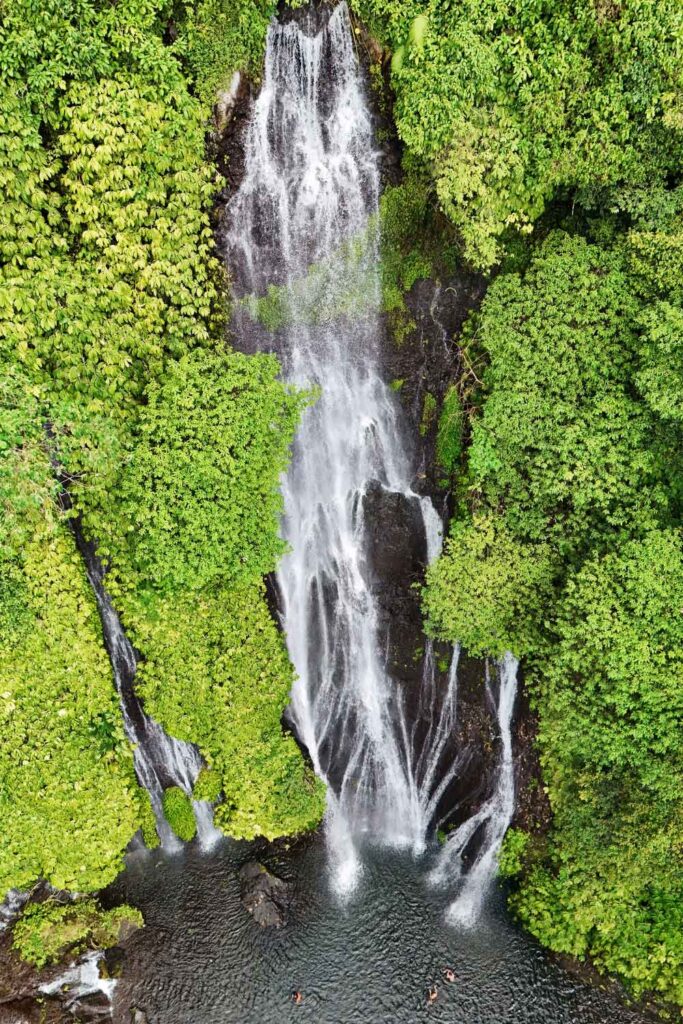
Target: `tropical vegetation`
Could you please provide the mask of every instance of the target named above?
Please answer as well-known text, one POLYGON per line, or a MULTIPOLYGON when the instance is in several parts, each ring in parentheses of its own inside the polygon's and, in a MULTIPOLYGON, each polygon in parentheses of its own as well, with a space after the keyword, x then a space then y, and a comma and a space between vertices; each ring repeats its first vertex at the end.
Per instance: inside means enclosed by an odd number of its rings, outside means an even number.
MULTIPOLYGON (((529 823, 510 832, 500 860, 516 915, 544 944, 620 975, 635 992, 683 1003, 683 730, 683 522, 683 61, 683 6, 676 0, 354 0, 350 8, 377 39, 391 85, 394 121, 403 150, 403 177, 381 199, 382 306, 397 342, 410 344, 415 331, 404 297, 418 279, 466 270, 486 274, 486 296, 457 340, 461 365, 440 406, 428 395, 421 426, 425 435, 435 426, 439 474, 452 491, 454 514, 443 555, 429 571, 423 602, 429 631, 479 654, 520 656, 536 714, 543 778, 553 815, 550 830, 529 823)), ((206 152, 212 102, 238 71, 258 79, 272 0, 60 0, 5 0, 0 11, 0 503, 0 889, 25 888, 42 878, 56 888, 92 894, 115 878, 135 832, 154 842, 150 803, 136 781, 95 604, 72 533, 75 527, 97 546, 114 604, 139 655, 138 688, 148 710, 173 735, 197 744, 206 764, 192 794, 167 790, 164 811, 180 839, 195 835, 190 796, 216 804, 216 822, 233 836, 275 836, 311 828, 322 815, 323 793, 281 720, 293 673, 265 599, 263 579, 280 557, 278 484, 298 418, 314 397, 284 387, 273 357, 236 354, 226 342, 228 272, 216 255, 209 213, 224 183, 206 152)), ((32 904, 15 929, 15 945, 38 966, 92 942, 114 941, 121 917, 88 901, 32 904)), ((296 314, 313 321, 361 306, 367 299, 362 238, 341 254, 358 287, 335 290, 335 267, 313 267, 295 295, 296 314)), ((276 287, 245 306, 273 330, 293 311, 276 287)))
MULTIPOLYGON (((0 537, 0 812, 0 889, 29 888, 37 879, 85 894, 106 886, 121 870, 125 848, 139 828, 154 843, 149 798, 137 784, 94 599, 71 531, 74 525, 98 547, 110 593, 141 659, 140 690, 161 725, 196 744, 213 771, 212 799, 223 806, 216 818, 235 836, 292 834, 317 823, 322 811, 322 792, 280 721, 293 675, 281 639, 267 609, 262 580, 280 555, 278 481, 299 414, 310 396, 292 393, 279 382, 274 358, 239 356, 225 343, 227 273, 215 254, 209 211, 223 183, 207 156, 206 135, 216 90, 227 87, 235 71, 258 74, 272 3, 168 3, 128 0, 113 7, 95 0, 7 0, 0 14, 0 170, 4 199, 0 220, 0 497, 4 514, 0 537), (179 715, 175 687, 179 674, 192 694, 179 715)), ((63 932, 85 931, 62 907, 54 921, 40 903, 25 915, 16 942, 36 964, 50 959, 63 932)), ((188 795, 172 789, 164 799, 170 822, 184 840, 195 833, 188 795)))
POLYGON ((514 880, 510 904, 528 928, 554 950, 586 957, 626 980, 633 991, 683 1003, 683 947, 681 943, 683 785, 681 574, 682 404, 683 166, 683 9, 675 0, 574 2, 355 0, 353 7, 389 53, 396 128, 405 148, 406 181, 419 177, 429 214, 414 209, 401 254, 411 266, 413 241, 437 215, 445 250, 490 275, 486 297, 458 340, 461 368, 441 407, 436 452, 443 476, 451 479, 455 510, 443 555, 429 573, 423 603, 430 632, 483 655, 499 656, 509 649, 521 658, 538 721, 543 780, 553 813, 552 829, 513 829, 502 851, 501 872, 514 880))

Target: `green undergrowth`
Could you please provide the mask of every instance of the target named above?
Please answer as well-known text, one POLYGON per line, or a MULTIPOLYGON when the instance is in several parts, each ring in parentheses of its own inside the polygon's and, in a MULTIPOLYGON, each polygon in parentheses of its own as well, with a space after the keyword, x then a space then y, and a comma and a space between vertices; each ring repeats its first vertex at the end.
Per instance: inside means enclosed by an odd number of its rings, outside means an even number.
POLYGON ((310 774, 292 737, 284 734, 280 720, 294 678, 283 643, 265 600, 262 576, 273 568, 284 547, 276 532, 281 503, 279 480, 298 418, 312 397, 285 388, 277 379, 279 368, 273 356, 199 352, 170 365, 163 383, 149 387, 138 440, 121 480, 106 535, 110 562, 109 580, 129 636, 143 656, 136 683, 150 713, 174 736, 197 743, 211 770, 212 799, 221 796, 215 820, 232 835, 243 838, 299 832, 318 823, 323 809, 322 787, 310 774))
POLYGON ((292 735, 283 735, 281 717, 293 679, 283 640, 266 607, 261 583, 234 588, 217 588, 215 592, 165 598, 148 605, 136 620, 134 633, 135 643, 150 654, 139 671, 139 688, 151 713, 162 721, 173 735, 198 742, 211 771, 200 774, 193 796, 198 799, 220 800, 215 812, 216 823, 231 835, 247 838, 299 833, 317 825, 324 809, 324 788, 303 761, 292 735))
POLYGON ((464 254, 472 264, 485 270, 501 260, 510 233, 532 233, 536 223, 556 194, 594 184, 623 187, 663 178, 679 169, 683 119, 679 46, 683 31, 683 12, 677 0, 609 2, 594 0, 577 5, 569 0, 511 0, 465 0, 457 5, 444 0, 353 0, 351 7, 391 55, 391 83, 396 95, 394 113, 397 131, 410 156, 428 167, 439 206, 459 233, 464 254))
POLYGON ((458 487, 458 506, 442 556, 430 569, 423 601, 430 632, 444 639, 459 640, 471 653, 501 655, 506 649, 525 659, 525 677, 539 721, 538 747, 553 820, 549 833, 510 832, 501 853, 500 873, 513 879, 511 905, 523 923, 550 949, 592 959, 599 968, 619 975, 634 993, 682 1003, 683 949, 681 945, 683 778, 681 671, 683 667, 683 631, 677 610, 683 602, 683 535, 680 515, 682 418, 676 395, 683 354, 678 327, 682 298, 680 192, 594 192, 590 216, 572 221, 570 231, 555 231, 534 250, 525 270, 502 272, 489 288, 480 311, 470 319, 465 345, 482 383, 467 411, 471 438, 458 487))
POLYGON ((28 887, 42 877, 58 888, 90 892, 111 882, 122 867, 124 849, 139 827, 143 795, 135 781, 131 751, 125 739, 109 661, 104 650, 97 610, 71 536, 52 506, 49 491, 46 508, 35 507, 30 521, 23 517, 21 527, 33 532, 13 558, 0 560, 0 572, 3 582, 3 634, 0 646, 0 810, 2 841, 0 845, 0 890, 28 887))
POLYGON ((200 801, 204 801, 213 803, 219 800, 222 792, 222 782, 220 774, 215 770, 204 767, 200 772, 193 790, 193 799, 200 801))
POLYGON ((72 958, 90 949, 105 949, 117 944, 122 937, 143 924, 142 914, 133 907, 123 906, 104 911, 94 899, 81 899, 65 905, 51 900, 30 904, 14 926, 12 932, 13 947, 22 959, 39 969, 47 965, 58 961, 68 954, 72 958))
MULTIPOLYGON (((94 0, 6 0, 0 18, 0 178, 4 189, 0 220, 0 598, 0 890, 26 887, 42 876, 56 886, 86 892, 107 885, 119 871, 126 846, 139 827, 150 846, 156 836, 148 798, 136 784, 95 606, 66 521, 74 513, 108 565, 107 585, 142 658, 141 684, 149 688, 150 708, 171 732, 176 667, 166 660, 169 631, 180 649, 196 638, 195 609, 203 603, 225 627, 212 648, 214 661, 237 659, 243 667, 234 685, 245 693, 221 703, 219 678, 212 699, 221 704, 225 735, 238 723, 229 716, 264 670, 249 638, 268 626, 261 576, 274 568, 283 546, 277 535, 278 485, 295 424, 310 396, 296 395, 280 383, 274 358, 237 356, 226 346, 226 273, 215 252, 209 216, 215 195, 226 185, 206 158, 206 142, 215 90, 229 82, 234 70, 252 73, 261 63, 272 3, 216 0, 163 4, 150 0, 125 0, 113 6, 94 0), (74 509, 64 514, 58 503, 62 483, 67 485, 74 509), (173 622, 157 621, 167 608, 173 622)), ((318 819, 322 801, 293 742, 278 726, 292 672, 281 650, 271 671, 271 695, 279 701, 267 725, 251 729, 252 755, 230 792, 235 830, 274 835, 282 821, 318 819), (273 786, 285 804, 274 809, 273 786), (259 779, 269 793, 259 803, 259 779)), ((199 706, 182 733, 210 758, 215 735, 199 706)))
POLYGON ((462 457, 464 442, 465 416, 459 390, 456 385, 451 385, 446 392, 439 413, 435 453, 438 466, 444 473, 446 482, 453 477, 462 457))

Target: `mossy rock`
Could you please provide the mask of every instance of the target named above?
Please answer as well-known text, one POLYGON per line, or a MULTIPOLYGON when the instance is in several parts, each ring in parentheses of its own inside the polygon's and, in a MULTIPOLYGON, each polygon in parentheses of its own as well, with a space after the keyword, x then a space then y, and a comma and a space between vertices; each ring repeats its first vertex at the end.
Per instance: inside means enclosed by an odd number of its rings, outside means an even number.
POLYGON ((190 799, 182 789, 174 786, 167 789, 163 795, 163 806, 164 814, 170 826, 179 839, 186 842, 192 840, 196 834, 196 822, 190 799))
POLYGON ((426 15, 421 14, 414 18, 411 24, 409 32, 409 40, 411 47, 420 52, 424 45, 429 25, 429 20, 426 15))
POLYGON ((401 44, 394 52, 391 59, 391 70, 392 74, 396 74, 400 72, 404 61, 406 49, 405 45, 401 44))
POLYGON ((141 831, 143 840, 148 849, 153 849, 159 846, 159 838, 156 827, 156 821, 149 797, 146 791, 142 791, 140 796, 141 826, 141 831))

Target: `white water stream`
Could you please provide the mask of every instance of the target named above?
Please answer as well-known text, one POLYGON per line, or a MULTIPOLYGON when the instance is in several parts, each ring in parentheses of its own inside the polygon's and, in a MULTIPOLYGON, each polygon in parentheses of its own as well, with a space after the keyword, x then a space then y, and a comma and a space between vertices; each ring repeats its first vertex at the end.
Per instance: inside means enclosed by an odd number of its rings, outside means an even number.
MULTIPOLYGON (((342 893, 353 889, 361 869, 361 837, 421 854, 433 829, 437 805, 458 769, 457 759, 444 771, 443 752, 456 724, 458 650, 454 654, 445 689, 438 693, 432 646, 428 645, 424 659, 417 714, 389 674, 379 640, 379 612, 368 569, 366 499, 371 485, 399 495, 418 509, 428 561, 440 554, 443 524, 430 500, 413 492, 414 470, 396 396, 380 376, 381 339, 378 217, 379 161, 346 4, 340 4, 317 31, 305 31, 296 23, 272 23, 268 37, 264 81, 246 135, 245 177, 229 209, 228 253, 231 266, 240 274, 237 293, 264 295, 272 282, 285 286, 285 325, 269 344, 279 352, 286 381, 320 393, 315 405, 306 411, 295 441, 291 467, 283 482, 284 510, 282 532, 290 547, 278 574, 284 630, 297 678, 291 697, 291 719, 319 774, 328 782, 327 832, 335 887, 342 893)), ((483 893, 495 869, 496 854, 512 812, 513 797, 509 726, 514 690, 510 659, 504 668, 498 710, 504 749, 495 796, 454 837, 442 851, 439 872, 458 871, 463 852, 479 827, 485 828, 484 841, 461 895, 474 905, 473 890, 483 893)))
MULTIPOLYGON (((169 736, 157 722, 146 714, 134 696, 132 686, 137 667, 135 653, 124 631, 104 585, 102 570, 92 548, 79 539, 79 546, 85 562, 87 574, 95 595, 102 624, 105 642, 112 666, 126 734, 133 748, 135 769, 139 781, 148 792, 155 817, 157 832, 163 848, 171 852, 181 849, 182 845, 165 818, 162 801, 164 789, 171 785, 178 786, 190 797, 203 762, 198 750, 194 745, 169 736)), ((208 850, 223 834, 214 826, 212 805, 203 801, 192 801, 197 827, 197 836, 201 845, 208 850)))

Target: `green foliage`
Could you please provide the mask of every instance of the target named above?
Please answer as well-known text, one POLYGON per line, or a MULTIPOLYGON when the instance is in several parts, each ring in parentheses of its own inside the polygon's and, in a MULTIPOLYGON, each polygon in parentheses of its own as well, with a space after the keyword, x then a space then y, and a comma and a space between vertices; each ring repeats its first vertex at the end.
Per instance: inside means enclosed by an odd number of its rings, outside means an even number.
POLYGON ((160 844, 159 837, 156 826, 156 821, 153 809, 146 790, 141 796, 140 803, 140 818, 141 822, 140 827, 143 840, 148 849, 156 849, 160 844))
POLYGON ((506 833, 500 852, 498 862, 498 873, 501 878, 513 878, 522 872, 524 865, 524 856, 528 846, 530 838, 529 833, 517 828, 510 828, 506 833))
POLYGON ((381 268, 383 292, 383 307, 386 312, 391 312, 403 307, 403 294, 409 290, 417 280, 428 278, 432 275, 435 257, 438 250, 434 237, 433 211, 430 201, 428 181, 416 172, 409 172, 400 184, 385 189, 380 200, 381 252, 381 268))
POLYGON ((448 389, 444 398, 439 416, 436 444, 436 458, 438 466, 449 476, 454 474, 462 455, 465 418, 457 386, 451 385, 448 389))
POLYGON ((254 76, 260 75, 268 23, 275 13, 276 5, 272 0, 182 0, 179 37, 173 48, 188 69, 189 76, 199 96, 211 103, 216 91, 227 86, 234 71, 245 71, 254 76))
MULTIPOLYGON (((322 787, 305 768, 293 737, 283 735, 280 719, 291 687, 292 673, 281 638, 266 606, 261 577, 273 568, 283 546, 276 532, 281 499, 277 484, 299 414, 308 396, 287 391, 276 379, 278 365, 272 357, 198 351, 168 365, 164 381, 149 386, 136 440, 110 507, 114 513, 107 536, 111 561, 109 582, 124 616, 126 629, 142 656, 137 685, 151 714, 173 735, 197 744, 209 765, 210 799, 224 793, 215 821, 235 837, 276 836, 309 828, 318 823, 323 809, 322 787)), ((177 792, 170 808, 163 804, 172 827, 185 839, 194 834, 194 819, 176 818, 188 800, 177 792)))
POLYGON ((638 290, 646 303, 640 318, 641 334, 639 351, 642 364, 635 378, 639 389, 652 409, 666 421, 681 424, 683 420, 683 211, 683 190, 679 188, 665 195, 669 201, 660 200, 661 212, 656 219, 650 213, 645 224, 646 214, 641 214, 635 227, 629 232, 626 242, 626 255, 638 290))
POLYGON ((117 943, 122 929, 141 927, 143 923, 142 916, 137 909, 127 906, 121 906, 104 912, 95 900, 88 899, 66 904, 51 901, 29 904, 13 928, 12 936, 14 948, 23 959, 39 969, 60 959, 68 953, 73 957, 88 949, 105 949, 117 943))
POLYGON ((435 397, 429 391, 424 395, 422 414, 419 429, 420 434, 424 436, 429 432, 434 424, 436 418, 438 405, 435 397))
POLYGON ((487 507, 501 510, 513 534, 532 541, 548 540, 563 557, 573 558, 608 535, 654 525, 667 508, 666 471, 649 444, 656 425, 647 409, 633 397, 630 376, 636 368, 636 321, 640 309, 619 256, 558 232, 541 247, 524 276, 510 274, 499 277, 487 293, 478 324, 478 339, 491 361, 483 379, 488 393, 482 416, 474 422, 469 462, 471 483, 487 507))
POLYGON ((140 806, 130 750, 125 742, 109 663, 103 647, 97 611, 71 538, 48 504, 34 538, 24 546, 21 559, 0 566, 0 576, 13 590, 13 607, 20 610, 24 626, 3 633, 0 649, 0 866, 0 890, 29 886, 41 876, 57 887, 85 891, 98 889, 112 881, 122 866, 124 849, 140 825, 140 806))
POLYGON ((466 255, 477 266, 486 268, 499 261, 509 230, 529 232, 552 196, 593 183, 636 185, 680 168, 683 124, 679 45, 683 32, 683 12, 677 0, 626 0, 621 4, 548 0, 461 0, 432 0, 426 6, 413 0, 354 0, 353 7, 392 52, 392 80, 397 96, 395 114, 398 131, 410 154, 430 168, 441 207, 461 233, 466 255))
POLYGON ((147 655, 139 670, 139 688, 151 713, 176 737, 197 742, 211 770, 200 777, 195 798, 212 799, 222 791, 223 798, 216 811, 216 821, 228 834, 245 839, 260 835, 272 839, 279 835, 297 833, 316 826, 324 810, 324 787, 304 764, 293 737, 283 734, 281 716, 292 682, 292 671, 281 637, 266 607, 261 583, 245 587, 159 598, 141 608, 135 620, 133 636, 137 647, 147 655))
POLYGON ((222 791, 222 781, 219 773, 211 769, 205 767, 200 772, 193 790, 193 799, 199 801, 216 802, 220 798, 222 791))
POLYGON ((681 622, 683 571, 679 510, 683 479, 675 377, 665 374, 666 358, 676 367, 676 326, 662 314, 662 304, 679 309, 677 203, 655 191, 650 209, 642 196, 619 194, 601 198, 600 219, 589 226, 594 242, 556 232, 534 251, 524 273, 506 272, 494 281, 468 335, 468 355, 485 362, 484 388, 472 410, 472 436, 460 505, 442 558, 430 568, 424 600, 430 630, 482 654, 511 650, 526 657, 526 676, 539 716, 539 746, 554 822, 548 837, 508 833, 501 860, 502 875, 517 878, 511 904, 532 933, 555 950, 591 958, 603 969, 620 974, 638 996, 647 991, 681 1002, 681 821, 683 812, 680 673, 683 650, 681 622), (650 241, 655 226, 659 246, 650 241))
POLYGON ((103 515, 100 536, 122 586, 126 591, 138 586, 175 591, 254 580, 272 569, 283 547, 276 532, 281 503, 278 482, 288 460, 289 444, 306 397, 287 390, 275 379, 280 367, 274 357, 196 351, 168 364, 163 380, 148 385, 133 448, 125 463, 106 523, 103 515))
POLYGON ((668 468, 652 441, 659 429, 647 407, 633 396, 632 376, 639 367, 637 328, 640 307, 619 254, 607 252, 579 238, 556 233, 540 248, 524 276, 512 273, 500 276, 489 289, 477 321, 476 340, 490 361, 483 378, 487 394, 482 413, 474 419, 466 480, 474 515, 455 522, 443 557, 430 569, 425 604, 431 627, 440 635, 460 640, 474 651, 500 654, 508 647, 519 655, 537 651, 542 642, 544 610, 567 570, 593 548, 656 525, 667 512, 671 501, 668 468))
MULTIPOLYGON (((209 216, 215 193, 224 185, 206 158, 205 142, 214 89, 261 60, 271 0, 190 0, 169 5, 152 0, 122 0, 113 6, 94 0, 6 0, 0 21, 0 177, 4 197, 0 215, 0 496, 3 524, 0 534, 0 715, 4 721, 0 746, 0 889, 26 886, 42 875, 57 886, 86 891, 108 884, 119 870, 125 846, 140 825, 149 844, 155 833, 150 803, 136 785, 94 605, 71 538, 55 505, 63 478, 88 536, 112 564, 107 581, 133 635, 159 611, 161 591, 177 613, 171 628, 185 645, 196 635, 192 602, 211 601, 228 586, 249 588, 251 622, 267 614, 259 580, 279 555, 277 482, 302 402, 276 381, 277 365, 270 357, 247 358, 226 351, 224 273, 214 251, 209 216)), ((298 786, 303 770, 297 747, 280 737, 288 756, 277 754, 274 775, 286 789, 288 768, 298 786)), ((282 654, 277 661, 276 716, 280 716, 292 672, 282 654)), ((240 679, 245 704, 259 660, 249 647, 240 679)), ((174 674, 156 679, 162 717, 174 674)), ((152 665, 165 663, 149 638, 143 653, 152 665)), ((271 835, 288 811, 261 817, 271 835)), ((197 718, 188 738, 207 746, 197 718)), ((267 776, 267 766, 257 763, 248 786, 267 776)), ((242 634, 224 639, 248 646, 242 634)))
POLYGON ((165 790, 163 794, 163 806, 164 814, 169 824, 179 839, 186 842, 192 840, 196 833, 196 822, 191 802, 185 792, 176 785, 165 790))
POLYGON ((436 222, 428 178, 407 161, 405 178, 399 185, 386 187, 380 199, 380 218, 382 309, 388 315, 394 338, 397 343, 403 342, 416 327, 406 307, 405 296, 417 281, 431 277, 438 266, 449 262, 448 236, 436 222))
POLYGON ((559 951, 591 955, 601 967, 625 976, 636 994, 651 990, 668 999, 683 1002, 683 905, 681 823, 683 815, 683 742, 680 729, 683 701, 679 680, 683 665, 683 630, 681 616, 671 611, 683 607, 683 547, 680 531, 655 531, 613 553, 588 560, 568 586, 557 616, 557 642, 539 683, 543 709, 540 738, 545 776, 554 813, 554 828, 544 858, 534 864, 513 902, 522 919, 544 943, 559 951))
POLYGON ((548 545, 523 543, 511 535, 504 522, 492 514, 486 517, 476 516, 469 522, 454 522, 445 547, 444 555, 429 567, 424 602, 428 632, 448 639, 459 640, 472 654, 491 654, 499 656, 511 649, 518 657, 534 649, 538 636, 538 611, 552 592, 553 564, 548 545))

